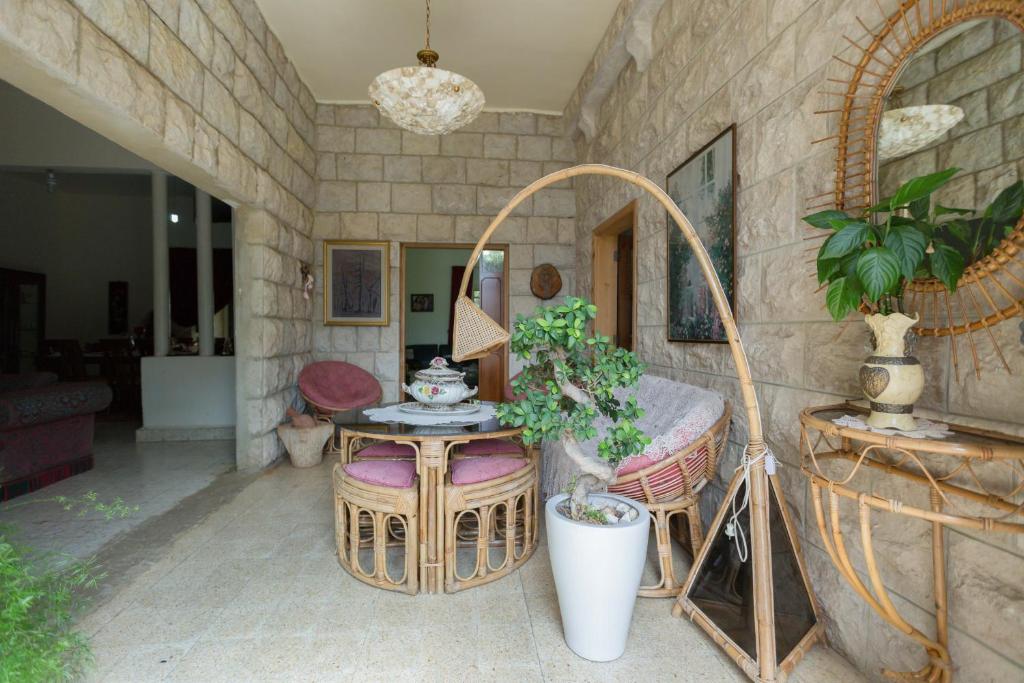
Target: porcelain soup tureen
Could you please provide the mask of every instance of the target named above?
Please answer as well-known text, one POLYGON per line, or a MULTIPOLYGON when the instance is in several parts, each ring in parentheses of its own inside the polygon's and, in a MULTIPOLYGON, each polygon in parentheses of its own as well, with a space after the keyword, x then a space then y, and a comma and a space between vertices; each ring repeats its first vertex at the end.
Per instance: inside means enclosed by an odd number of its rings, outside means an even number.
POLYGON ((454 370, 447 367, 447 361, 441 357, 435 357, 428 368, 418 371, 415 375, 416 380, 411 386, 403 384, 401 388, 424 406, 440 409, 446 409, 476 395, 479 388, 469 389, 463 381, 465 373, 454 370))

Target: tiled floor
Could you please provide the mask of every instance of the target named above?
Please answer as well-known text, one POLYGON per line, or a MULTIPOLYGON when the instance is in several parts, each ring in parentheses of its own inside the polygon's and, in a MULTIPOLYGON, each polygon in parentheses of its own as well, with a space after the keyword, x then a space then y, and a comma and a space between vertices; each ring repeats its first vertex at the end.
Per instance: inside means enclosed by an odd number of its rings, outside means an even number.
MULTIPOLYGON (((519 572, 492 584, 456 594, 412 597, 373 589, 349 577, 335 561, 328 463, 310 470, 296 470, 285 464, 247 481, 232 473, 192 498, 188 511, 182 505, 102 551, 100 561, 124 568, 110 577, 107 596, 80 624, 91 637, 96 659, 89 679, 97 681, 397 681, 401 680, 502 681, 742 681, 740 672, 690 621, 670 617, 671 600, 638 600, 627 652, 618 662, 597 665, 578 658, 565 645, 545 546, 519 572), (179 525, 175 517, 205 508, 202 519, 179 525)), ((818 646, 796 670, 795 681, 862 681, 841 657, 818 646)))
POLYGON ((98 422, 96 428, 93 469, 12 501, 13 507, 0 504, 0 523, 12 525, 22 541, 39 551, 52 551, 83 557, 94 554, 110 540, 173 508, 186 498, 210 485, 219 476, 235 468, 234 441, 177 442, 136 444, 134 434, 136 425, 131 422, 98 422), (140 509, 128 518, 108 522, 93 516, 78 519, 54 504, 36 502, 61 495, 74 498, 91 491, 96 492, 100 500, 108 502, 119 496, 129 505, 137 505, 140 509))

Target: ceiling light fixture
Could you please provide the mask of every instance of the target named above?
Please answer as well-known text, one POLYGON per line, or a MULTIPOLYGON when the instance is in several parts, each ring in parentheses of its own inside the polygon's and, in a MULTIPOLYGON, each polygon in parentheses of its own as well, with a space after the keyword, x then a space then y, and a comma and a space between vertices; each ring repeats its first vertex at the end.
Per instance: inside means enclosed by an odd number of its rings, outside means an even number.
POLYGON ((889 97, 889 103, 892 108, 882 114, 878 135, 877 154, 879 160, 887 160, 901 157, 921 149, 938 139, 962 120, 965 114, 963 109, 955 105, 937 104, 918 105, 903 107, 901 99, 905 89, 897 86, 889 97))
POLYGON ((449 133, 471 122, 479 114, 485 102, 483 93, 474 82, 456 73, 437 68, 438 53, 430 48, 430 0, 426 0, 426 47, 417 53, 418 66, 402 67, 387 71, 376 77, 369 87, 369 96, 374 105, 399 126, 414 133, 429 135, 449 133))

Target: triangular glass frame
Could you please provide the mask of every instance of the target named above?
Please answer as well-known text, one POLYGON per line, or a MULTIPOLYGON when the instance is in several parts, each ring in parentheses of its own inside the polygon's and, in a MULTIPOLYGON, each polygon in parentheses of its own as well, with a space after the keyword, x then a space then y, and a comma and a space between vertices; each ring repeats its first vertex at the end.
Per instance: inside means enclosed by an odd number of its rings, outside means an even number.
POLYGON ((823 637, 824 631, 813 595, 796 533, 776 477, 766 474, 762 461, 749 468, 749 480, 741 469, 733 479, 674 607, 676 616, 685 614, 707 632, 753 681, 772 682, 788 675, 814 642, 823 637), (744 488, 750 485, 749 505, 740 515, 738 521, 744 528, 749 550, 747 560, 740 563, 733 539, 725 531, 732 518, 733 500, 740 509, 744 488))

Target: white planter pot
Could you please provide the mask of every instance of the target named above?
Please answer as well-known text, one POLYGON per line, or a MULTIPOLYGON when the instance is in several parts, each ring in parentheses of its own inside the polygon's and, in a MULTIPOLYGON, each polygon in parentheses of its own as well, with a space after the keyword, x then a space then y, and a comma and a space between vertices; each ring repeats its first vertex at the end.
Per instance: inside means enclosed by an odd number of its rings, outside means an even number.
POLYGON ((570 520, 557 511, 556 507, 569 497, 565 494, 553 496, 546 502, 545 515, 549 552, 559 603, 565 639, 569 647, 578 655, 588 660, 602 662, 617 659, 624 652, 634 607, 644 567, 649 533, 649 514, 644 505, 616 494, 590 494, 595 503, 626 504, 639 511, 637 520, 611 525, 596 525, 570 520))

